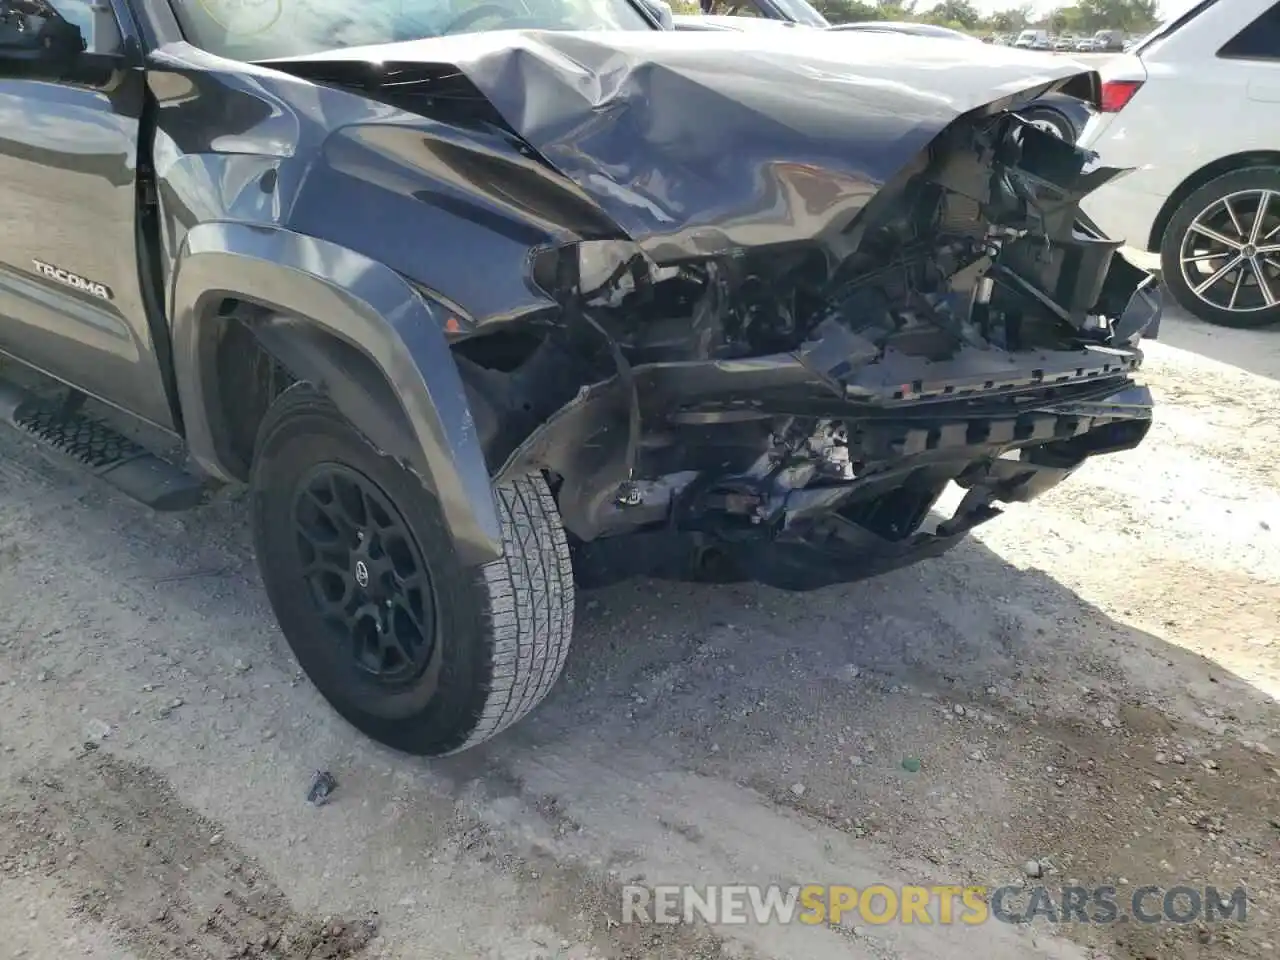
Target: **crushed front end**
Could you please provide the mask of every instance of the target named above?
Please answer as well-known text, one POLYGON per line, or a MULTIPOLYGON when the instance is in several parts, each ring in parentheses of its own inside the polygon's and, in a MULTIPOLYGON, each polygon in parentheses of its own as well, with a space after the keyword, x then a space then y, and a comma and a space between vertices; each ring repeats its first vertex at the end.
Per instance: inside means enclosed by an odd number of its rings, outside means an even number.
POLYGON ((595 582, 636 574, 749 578, 787 589, 806 589, 876 574, 947 550, 973 528, 999 514, 999 502, 1030 500, 1068 477, 1090 457, 1134 448, 1151 426, 1151 396, 1132 379, 1142 360, 1139 341, 1158 332, 1159 289, 1078 211, 1079 198, 1120 172, 1094 166, 1095 157, 1020 121, 1008 110, 975 111, 952 124, 848 220, 815 241, 742 246, 656 261, 641 245, 615 239, 583 240, 544 251, 533 268, 535 281, 563 307, 516 363, 470 362, 466 342, 457 349, 498 477, 542 470, 552 477, 564 523, 574 538, 580 575, 595 582), (951 481, 966 491, 955 514, 934 524, 932 511, 951 481))

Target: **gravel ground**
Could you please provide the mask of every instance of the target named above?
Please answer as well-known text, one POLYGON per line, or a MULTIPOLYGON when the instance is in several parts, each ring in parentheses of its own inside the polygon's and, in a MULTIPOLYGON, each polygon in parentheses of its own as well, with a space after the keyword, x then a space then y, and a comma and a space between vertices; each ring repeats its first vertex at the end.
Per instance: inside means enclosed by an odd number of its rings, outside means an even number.
POLYGON ((158 517, 54 463, 11 434, 0 440, 0 955, 31 958, 384 957, 413 958, 950 958, 975 949, 985 958, 1267 958, 1280 942, 1280 346, 1280 330, 1246 335, 1173 319, 1150 351, 1146 377, 1162 401, 1155 429, 1142 449, 1090 465, 1044 500, 1013 508, 947 557, 862 584, 795 596, 760 588, 634 583, 580 597, 580 628, 563 681, 535 716, 489 745, 445 762, 424 762, 381 751, 343 725, 302 678, 275 629, 253 567, 242 503, 224 502, 187 516, 158 517), (1089 925, 650 927, 617 923, 622 882, 1023 883, 1029 867, 1048 883, 1248 886, 1252 899, 1246 924, 1089 925), (304 802, 315 770, 332 771, 338 788, 323 807, 304 802))

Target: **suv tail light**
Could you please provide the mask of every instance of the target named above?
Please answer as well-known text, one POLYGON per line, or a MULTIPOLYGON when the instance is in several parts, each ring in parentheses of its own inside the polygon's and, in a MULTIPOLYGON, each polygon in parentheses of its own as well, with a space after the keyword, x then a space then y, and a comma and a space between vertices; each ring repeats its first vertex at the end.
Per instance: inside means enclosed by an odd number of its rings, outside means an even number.
POLYGON ((1144 81, 1134 80, 1113 80, 1102 83, 1100 111, 1108 113, 1118 113, 1127 105, 1142 85, 1144 81))

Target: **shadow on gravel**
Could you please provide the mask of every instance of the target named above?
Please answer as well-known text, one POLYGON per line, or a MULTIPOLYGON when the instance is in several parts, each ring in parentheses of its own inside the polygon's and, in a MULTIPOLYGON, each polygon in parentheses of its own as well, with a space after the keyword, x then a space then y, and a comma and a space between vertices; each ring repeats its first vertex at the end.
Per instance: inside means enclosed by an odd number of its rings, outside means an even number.
MULTIPOLYGON (((38 582, 47 602, 35 610, 10 605, 0 620, 12 639, 0 646, 0 662, 24 677, 51 667, 56 678, 89 670, 81 710, 116 710, 133 759, 203 792, 202 807, 211 817, 254 830, 266 860, 286 861, 273 818, 244 820, 241 790, 266 791, 283 825, 309 816, 299 799, 318 764, 332 764, 340 784, 335 803, 380 873, 395 876, 397 851, 437 849, 449 836, 449 816, 478 793, 522 809, 540 830, 513 831, 493 844, 546 865, 515 878, 534 899, 560 877, 569 916, 577 909, 602 943, 640 942, 603 916, 610 888, 640 856, 699 866, 702 882, 738 882, 784 828, 825 836, 812 856, 787 864, 801 882, 843 882, 830 872, 877 850, 936 882, 1008 882, 1028 858, 1044 858, 1050 882, 1257 885, 1264 905, 1243 928, 1168 924, 1073 927, 1068 934, 1090 942, 1120 944, 1124 956, 1253 958, 1277 940, 1280 761, 1234 742, 1232 729, 1279 731, 1280 705, 1220 667, 1116 621, 1039 571, 1017 569, 974 539, 945 557, 874 580, 809 594, 639 581, 580 596, 578 635, 563 679, 541 709, 494 742, 455 758, 429 764, 380 750, 333 717, 305 682, 297 683, 255 576, 240 505, 226 502, 185 518, 160 518, 91 489, 74 499, 35 468, 16 479, 0 517, 14 560, 0 560, 0 596, 23 596, 38 582), (388 824, 387 774, 412 777, 434 811, 388 824), (1169 718, 1173 702, 1209 705, 1217 716, 1192 729, 1169 718), (563 855, 577 834, 604 844, 570 866, 563 855), (169 685, 142 700, 140 681, 158 675, 169 685), (154 711, 176 692, 186 701, 177 715, 154 711), (244 770, 260 762, 270 772, 250 788, 244 770), (65 561, 71 544, 79 545, 74 570, 65 561), (130 720, 135 700, 146 713, 130 720)), ((459 839, 458 855, 470 861, 475 850, 459 839)))
POLYGON ((1161 324, 1159 343, 1198 354, 1207 358, 1240 368, 1256 375, 1280 381, 1280 323, 1257 329, 1233 329, 1214 325, 1198 320, 1179 308, 1174 307, 1168 310, 1161 324))
MULTIPOLYGON (((1072 925, 1063 933, 1133 958, 1260 958, 1278 938, 1280 818, 1280 704, 1216 663, 1120 623, 1038 570, 1017 569, 972 539, 948 556, 866 582, 796 596, 753 586, 715 587, 642 581, 581 595, 577 639, 563 680, 541 710, 491 745, 434 766, 464 780, 500 772, 531 804, 573 810, 575 773, 605 769, 638 787, 651 772, 673 769, 749 788, 774 805, 909 858, 941 882, 1022 883, 1021 864, 1042 857, 1048 886, 1121 884, 1119 896, 1143 884, 1233 887, 1243 883, 1262 898, 1245 924, 1072 925), (1271 744, 1240 746, 1241 730, 1267 730, 1271 744), (543 795, 535 784, 564 784, 565 795, 543 795), (1191 726, 1174 718, 1194 710, 1202 720, 1191 726), (546 769, 562 763, 571 776, 547 776, 546 769)), ((694 794, 681 801, 685 823, 717 815, 694 794)), ((701 882, 735 882, 727 863, 706 849, 708 863, 727 872, 701 882)), ((841 876, 821 875, 798 881, 841 882, 841 876)))

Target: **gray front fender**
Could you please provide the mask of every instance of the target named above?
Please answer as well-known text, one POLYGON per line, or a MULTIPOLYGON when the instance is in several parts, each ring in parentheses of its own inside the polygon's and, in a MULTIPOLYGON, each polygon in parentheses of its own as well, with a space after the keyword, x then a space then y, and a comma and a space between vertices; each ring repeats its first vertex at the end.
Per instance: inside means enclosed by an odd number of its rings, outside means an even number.
POLYGON ((175 268, 170 307, 178 388, 190 454, 210 474, 230 480, 234 473, 214 438, 208 387, 217 370, 202 345, 202 325, 226 321, 217 315, 219 304, 228 297, 255 304, 281 320, 270 323, 262 340, 287 352, 292 342, 304 376, 314 377, 354 425, 383 450, 404 460, 438 497, 461 560, 477 565, 501 557, 501 529, 484 456, 460 376, 443 333, 439 311, 390 268, 337 245, 279 228, 215 222, 197 225, 187 234, 175 268), (327 362, 305 330, 319 329, 358 351, 382 377, 401 409, 395 412, 359 400, 370 392, 354 371, 340 362, 327 362), (291 342, 289 324, 298 324, 299 338, 291 342))

